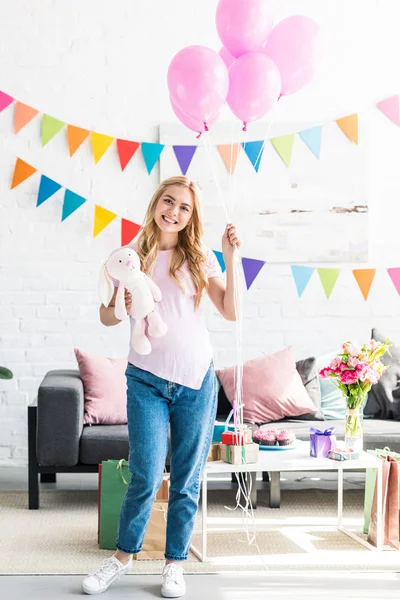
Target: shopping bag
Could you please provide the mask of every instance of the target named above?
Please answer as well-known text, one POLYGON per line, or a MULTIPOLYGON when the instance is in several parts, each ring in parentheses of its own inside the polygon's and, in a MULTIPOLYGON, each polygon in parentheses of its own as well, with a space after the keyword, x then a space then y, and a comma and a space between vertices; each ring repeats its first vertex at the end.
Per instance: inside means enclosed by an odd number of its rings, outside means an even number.
POLYGON ((141 552, 134 556, 135 560, 164 559, 166 539, 166 524, 168 503, 156 501, 153 504, 149 522, 144 539, 141 552))
MULTIPOLYGON (((382 463, 382 514, 383 536, 383 545, 397 550, 400 548, 399 537, 399 468, 398 461, 390 455, 381 457, 382 463)), ((371 511, 371 515, 368 536, 368 541, 375 546, 377 546, 377 480, 376 480, 371 511)))
MULTIPOLYGON (((377 469, 372 468, 366 470, 364 502, 364 520, 363 533, 368 535, 372 505, 375 485, 377 472, 377 469)), ((367 453, 376 456, 390 456, 400 462, 400 454, 392 451, 387 447, 383 448, 384 449, 367 450, 367 453)), ((399 490, 399 499, 400 497, 400 488, 399 490)))

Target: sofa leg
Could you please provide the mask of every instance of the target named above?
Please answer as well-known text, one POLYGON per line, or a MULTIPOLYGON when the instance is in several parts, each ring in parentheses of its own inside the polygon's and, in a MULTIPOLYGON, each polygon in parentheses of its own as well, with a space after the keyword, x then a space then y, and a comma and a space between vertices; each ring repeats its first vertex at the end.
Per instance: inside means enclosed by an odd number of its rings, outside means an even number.
POLYGON ((38 470, 36 454, 36 436, 37 414, 37 406, 28 406, 28 505, 29 509, 39 509, 39 491, 38 470))
POLYGON ((268 482, 270 481, 269 472, 265 471, 263 471, 262 474, 262 481, 264 482, 268 482))
POLYGON ((40 476, 40 482, 43 483, 55 483, 56 481, 56 473, 41 473, 40 476))
POLYGON ((270 508, 280 508, 280 472, 270 472, 270 508))

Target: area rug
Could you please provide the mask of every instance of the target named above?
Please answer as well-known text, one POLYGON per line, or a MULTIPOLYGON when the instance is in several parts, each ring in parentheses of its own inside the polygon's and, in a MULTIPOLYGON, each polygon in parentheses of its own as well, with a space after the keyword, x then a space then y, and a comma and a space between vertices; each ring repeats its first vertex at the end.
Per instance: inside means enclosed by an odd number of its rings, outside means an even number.
MULTIPOLYGON (((235 506, 235 492, 230 490, 208 491, 209 525, 219 530, 208 535, 208 551, 210 562, 201 563, 192 552, 185 566, 186 573, 209 573, 244 570, 269 571, 341 570, 346 571, 399 571, 400 557, 398 552, 371 552, 335 528, 335 522, 337 495, 331 491, 305 489, 283 491, 281 509, 269 509, 268 504, 268 492, 262 489, 258 495, 258 508, 254 511, 257 531, 255 543, 247 543, 253 532, 253 521, 247 522, 248 538, 241 510, 227 510, 235 506), (225 532, 226 527, 236 527, 237 531, 225 532)), ((27 492, 0 492, 0 574, 85 574, 96 569, 113 552, 99 549, 97 542, 97 491, 45 490, 40 493, 40 510, 28 510, 27 492)), ((345 495, 344 525, 359 533, 362 529, 363 494, 362 490, 346 490, 345 495)), ((163 561, 134 561, 132 573, 148 574, 161 572, 163 561)), ((201 548, 201 536, 195 533, 192 542, 201 548)), ((200 530, 200 514, 195 528, 200 530)))

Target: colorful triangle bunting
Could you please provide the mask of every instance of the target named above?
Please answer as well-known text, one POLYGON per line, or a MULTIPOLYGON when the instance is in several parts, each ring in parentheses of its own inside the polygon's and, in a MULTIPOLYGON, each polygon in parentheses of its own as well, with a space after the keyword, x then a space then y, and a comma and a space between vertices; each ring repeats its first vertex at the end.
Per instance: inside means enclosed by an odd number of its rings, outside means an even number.
POLYGON ((38 170, 24 161, 17 157, 15 165, 12 179, 11 188, 12 189, 16 187, 21 183, 28 178, 38 170))
POLYGON ((293 278, 295 282, 299 298, 301 297, 311 277, 315 270, 316 269, 312 267, 292 265, 291 267, 293 278))
POLYGON ((16 134, 24 127, 37 115, 39 111, 31 107, 20 102, 16 102, 15 106, 14 121, 14 133, 16 134))
POLYGON ((235 144, 226 144, 218 145, 217 147, 223 160, 226 167, 228 173, 233 174, 235 170, 241 147, 240 143, 235 144))
POLYGON ((242 262, 246 283, 247 290, 248 290, 257 276, 264 265, 265 261, 255 259, 247 258, 242 258, 242 262))
POLYGON ((116 218, 117 214, 110 211, 98 205, 95 205, 94 216, 94 220, 93 237, 95 237, 116 218))
POLYGON ((133 141, 118 139, 117 138, 116 142, 121 168, 122 172, 123 171, 139 147, 141 145, 137 142, 133 141))
POLYGON ((71 125, 67 125, 67 136, 69 152, 70 158, 75 153, 84 141, 85 141, 89 134, 89 130, 71 125))
POLYGON ((44 114, 42 118, 42 129, 41 136, 42 146, 44 146, 64 127, 65 123, 62 121, 54 118, 48 115, 44 114))
POLYGON ((382 112, 394 123, 400 127, 400 120, 399 99, 399 95, 395 95, 378 102, 377 105, 378 109, 382 112))
POLYGON ((293 147, 295 136, 295 134, 291 134, 272 138, 270 140, 275 149, 287 167, 289 167, 291 160, 293 147))
POLYGON ((400 267, 396 267, 398 268, 388 268, 387 271, 399 295, 400 293, 400 267))
POLYGON ((319 268, 317 269, 320 279, 321 283, 324 289, 327 299, 329 299, 334 287, 338 277, 340 273, 340 269, 330 268, 319 268))
POLYGON ((42 174, 41 177, 38 194, 36 207, 40 206, 43 203, 55 193, 62 187, 60 184, 42 174))
POLYGON ((352 271, 365 300, 367 300, 369 293, 376 271, 376 269, 357 269, 352 271))
POLYGON ((321 144, 322 132, 322 126, 317 126, 299 132, 299 136, 305 143, 315 156, 319 159, 320 157, 321 144))
POLYGON ((186 175, 188 169, 191 163, 193 157, 197 149, 197 146, 181 145, 174 145, 173 147, 175 155, 179 164, 182 174, 186 175))
POLYGON ((5 93, 0 91, 0 112, 1 112, 11 104, 14 100, 14 98, 5 93))
POLYGON ((215 250, 213 251, 220 265, 222 272, 224 273, 226 269, 226 267, 223 256, 223 253, 215 250))
POLYGON ((265 144, 262 140, 260 141, 246 142, 242 144, 243 148, 247 155, 256 172, 258 172, 259 167, 261 159, 263 154, 265 144))
POLYGON ((94 162, 97 164, 101 158, 103 156, 114 140, 115 139, 111 136, 93 132, 91 134, 92 149, 94 158, 94 162))
POLYGON ((335 121, 340 128, 345 134, 348 138, 348 139, 358 145, 358 113, 350 115, 337 120, 335 121))
POLYGON ((142 227, 138 224, 123 218, 121 220, 121 245, 124 246, 130 244, 138 234, 142 227))
POLYGON ((161 144, 155 143, 142 142, 141 146, 144 159, 148 173, 151 174, 152 170, 159 158, 164 147, 165 146, 161 144))
POLYGON ((63 221, 79 208, 82 205, 86 202, 86 199, 76 194, 67 188, 65 191, 64 198, 62 214, 62 221, 63 221))

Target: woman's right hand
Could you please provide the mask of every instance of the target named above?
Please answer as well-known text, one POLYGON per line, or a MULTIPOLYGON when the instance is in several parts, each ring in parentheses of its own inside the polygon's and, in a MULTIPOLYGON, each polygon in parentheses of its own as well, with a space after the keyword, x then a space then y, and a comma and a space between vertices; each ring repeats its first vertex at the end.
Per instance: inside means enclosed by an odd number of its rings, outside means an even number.
POLYGON ((125 290, 125 306, 128 314, 129 314, 132 306, 132 296, 130 292, 126 289, 125 290))

